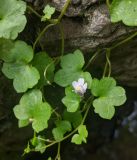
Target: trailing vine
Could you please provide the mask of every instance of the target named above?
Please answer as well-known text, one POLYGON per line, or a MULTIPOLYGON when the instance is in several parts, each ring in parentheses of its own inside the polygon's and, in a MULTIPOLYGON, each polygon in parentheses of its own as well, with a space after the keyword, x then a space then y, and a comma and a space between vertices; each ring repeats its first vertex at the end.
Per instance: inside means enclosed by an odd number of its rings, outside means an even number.
MULTIPOLYGON (((22 93, 22 96, 18 105, 14 106, 13 110, 18 122, 19 127, 24 127, 31 124, 34 131, 34 136, 28 143, 27 147, 24 150, 24 155, 32 151, 44 153, 46 149, 58 143, 57 153, 56 157, 49 157, 48 160, 54 159, 57 160, 61 160, 60 149, 61 151, 61 142, 69 138, 71 142, 79 145, 87 142, 88 132, 85 122, 87 116, 91 108, 94 107, 94 112, 102 118, 110 120, 115 115, 115 107, 124 104, 126 100, 126 94, 124 89, 116 84, 115 79, 111 77, 111 63, 110 58, 112 50, 129 41, 137 35, 137 31, 125 39, 114 45, 107 48, 101 48, 96 51, 86 64, 82 51, 77 49, 72 53, 64 55, 64 35, 63 28, 61 21, 71 2, 71 0, 67 0, 59 16, 55 19, 51 18, 55 12, 55 8, 49 5, 45 6, 42 16, 31 7, 26 5, 25 1, 19 0, 0 0, 0 58, 3 62, 2 71, 6 77, 13 80, 13 85, 17 93, 22 93), (41 51, 35 54, 36 46, 43 35, 45 34, 47 30, 55 25, 59 25, 61 36, 61 56, 54 58, 50 57, 45 51, 41 51), (21 40, 17 40, 18 34, 23 31, 27 22, 25 14, 27 10, 34 13, 41 21, 46 22, 45 26, 36 39, 33 46, 28 45, 27 43, 21 40), (106 61, 102 78, 98 79, 96 78, 92 78, 92 74, 86 71, 93 61, 104 49, 106 53, 106 61), (63 108, 62 110, 51 105, 45 95, 45 90, 46 86, 51 85, 56 93, 56 88, 55 84, 65 89, 64 90, 65 97, 60 97, 63 108), (49 135, 43 134, 42 130, 48 130, 49 135), (7 6, 11 7, 7 10, 7 6), (49 120, 51 125, 49 127, 49 120)), ((109 8, 112 23, 122 21, 125 25, 132 26, 137 26, 136 16, 137 8, 137 0, 113 0, 111 4, 108 0, 106 0, 106 3, 109 8)))

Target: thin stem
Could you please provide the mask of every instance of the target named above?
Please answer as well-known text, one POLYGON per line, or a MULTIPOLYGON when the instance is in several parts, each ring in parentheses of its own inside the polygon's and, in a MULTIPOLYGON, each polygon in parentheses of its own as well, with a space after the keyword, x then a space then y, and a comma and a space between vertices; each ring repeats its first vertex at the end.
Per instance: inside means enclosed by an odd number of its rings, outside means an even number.
POLYGON ((109 70, 108 73, 108 77, 110 77, 111 73, 111 68, 110 55, 111 51, 108 47, 106 54, 106 57, 108 65, 109 70))
POLYGON ((46 26, 40 33, 35 41, 33 45, 33 50, 35 50, 36 45, 39 41, 40 39, 47 30, 51 27, 55 25, 56 24, 50 24, 46 26))
POLYGON ((114 49, 127 42, 134 38, 136 35, 137 37, 137 32, 134 33, 127 38, 123 40, 115 45, 109 48, 112 49, 110 50, 114 49))
POLYGON ((60 153, 61 147, 61 143, 59 141, 58 146, 57 154, 55 160, 61 160, 60 153))
POLYGON ((110 6, 110 1, 108 0, 106 0, 106 3, 109 9, 110 9, 111 5, 110 6))
POLYGON ((42 16, 30 6, 27 6, 27 9, 34 13, 35 15, 41 19, 42 16))
MULTIPOLYGON (((68 7, 71 1, 72 0, 67 0, 67 1, 64 6, 58 18, 55 22, 48 25, 42 30, 35 41, 33 45, 33 50, 35 50, 36 45, 45 32, 51 27, 60 23, 60 22, 68 7)), ((52 21, 53 20, 49 21, 52 22, 52 21)))
POLYGON ((108 65, 109 67, 108 77, 109 76, 111 75, 111 63, 109 59, 110 58, 110 54, 111 50, 112 50, 127 42, 131 40, 132 39, 137 36, 137 32, 134 33, 127 38, 121 41, 115 45, 111 47, 106 49, 106 59, 107 61, 104 68, 103 77, 105 77, 107 71, 108 65))
POLYGON ((106 61, 103 74, 102 78, 103 77, 105 77, 107 71, 108 63, 106 61))
POLYGON ((58 21, 59 23, 66 12, 68 7, 71 2, 71 0, 67 0, 67 1, 64 6, 61 12, 61 13, 58 18, 58 21))
POLYGON ((58 119, 61 119, 61 115, 54 109, 55 110, 52 110, 55 115, 56 115, 58 119))
POLYGON ((47 65, 44 71, 44 77, 48 84, 51 85, 52 85, 50 81, 47 77, 47 73, 50 66, 54 64, 56 60, 53 60, 52 62, 47 65))
POLYGON ((46 139, 39 137, 36 138, 38 139, 45 142, 51 143, 55 142, 50 140, 51 139, 46 139))
POLYGON ((102 49, 98 49, 91 58, 88 62, 86 66, 85 66, 83 70, 85 70, 89 67, 92 62, 100 52, 101 50, 102 49))
POLYGON ((110 76, 111 72, 111 64, 109 59, 110 57, 110 53, 111 49, 109 48, 107 48, 106 51, 106 60, 107 60, 105 64, 103 75, 104 78, 105 76, 109 65, 109 71, 108 76, 110 76))

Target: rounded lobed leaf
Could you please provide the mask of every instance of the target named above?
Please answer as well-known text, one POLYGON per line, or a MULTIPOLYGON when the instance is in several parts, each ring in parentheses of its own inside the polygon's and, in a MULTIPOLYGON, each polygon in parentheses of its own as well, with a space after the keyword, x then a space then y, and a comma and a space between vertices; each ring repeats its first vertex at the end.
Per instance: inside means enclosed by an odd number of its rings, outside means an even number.
POLYGON ((114 106, 112 104, 110 99, 105 97, 103 97, 101 98, 96 99, 93 101, 93 105, 95 109, 96 110, 94 110, 96 114, 97 112, 100 116, 101 117, 105 119, 110 119, 114 116, 115 110, 114 106))
POLYGON ((8 55, 5 56, 8 56, 4 58, 7 58, 3 60, 6 62, 19 62, 28 63, 32 60, 33 56, 33 51, 32 47, 25 42, 23 41, 18 40, 18 42, 17 40, 14 44, 14 45, 13 49, 12 47, 8 55))
POLYGON ((28 63, 32 60, 33 56, 33 50, 31 46, 27 45, 28 44, 23 41, 21 41, 19 40, 14 42, 10 40, 2 39, 0 39, 0 58, 5 62, 20 63, 18 62, 23 63, 28 63))
POLYGON ((18 0, 0 0, 0 37, 2 37, 8 39, 16 39, 18 35, 24 28, 26 24, 26 18, 24 14, 26 10, 26 3, 24 1, 18 0))
POLYGON ((35 107, 35 110, 32 111, 33 119, 34 119, 32 125, 33 129, 37 132, 39 132, 43 130, 48 127, 48 121, 50 118, 52 112, 51 110, 51 106, 46 102, 42 103, 44 102, 42 102, 35 107))
POLYGON ((104 96, 108 95, 108 92, 113 88, 116 86, 116 81, 111 77, 106 77, 102 78, 100 81, 97 79, 93 79, 91 86, 91 91, 94 96, 104 96))
POLYGON ((37 84, 40 77, 39 73, 35 67, 30 66, 30 67, 26 65, 26 66, 23 67, 23 65, 19 73, 16 75, 14 80, 13 81, 13 85, 15 89, 18 93, 25 92, 29 89, 32 88, 37 84))
POLYGON ((79 70, 84 66, 85 63, 83 55, 81 51, 80 50, 76 50, 73 54, 68 54, 62 57, 61 60, 61 67, 66 70, 72 70, 70 71, 76 70, 74 71, 79 70))
POLYGON ((111 5, 110 11, 111 17, 111 21, 114 22, 123 21, 124 24, 130 26, 137 26, 137 21, 136 17, 137 13, 137 1, 135 0, 113 0, 112 4, 111 5))
POLYGON ((82 142, 86 143, 86 139, 88 136, 88 132, 85 125, 80 125, 78 129, 78 133, 80 134, 74 134, 72 138, 71 142, 77 144, 78 145, 82 144, 82 142))
POLYGON ((63 87, 65 87, 72 84, 73 81, 77 80, 81 73, 81 71, 73 71, 73 72, 69 70, 60 69, 58 72, 57 71, 54 78, 54 82, 63 87))
POLYGON ((77 144, 75 145, 79 145, 82 144, 82 140, 79 134, 74 134, 71 140, 71 142, 77 144))
POLYGON ((125 91, 122 87, 116 86, 118 87, 115 87, 111 90, 110 91, 108 95, 108 97, 113 105, 115 106, 119 106, 125 103, 126 99, 126 96, 125 91))
POLYGON ((19 120, 20 127, 22 127, 28 125, 28 123, 25 123, 29 121, 32 122, 32 126, 35 131, 38 132, 42 131, 43 130, 48 127, 48 120, 49 120, 52 113, 51 108, 51 106, 46 102, 43 103, 42 100, 42 93, 38 90, 34 89, 23 95, 20 101, 20 104, 15 106, 13 110, 15 115, 19 120))
POLYGON ((55 12, 55 8, 50 6, 51 5, 46 5, 43 11, 43 13, 46 15, 42 16, 42 19, 40 20, 45 21, 51 19, 51 17, 54 13, 55 12))
POLYGON ((67 107, 67 111, 70 112, 76 112, 79 106, 81 101, 81 97, 72 90, 72 87, 67 87, 66 89, 65 87, 65 92, 66 96, 62 99, 62 103, 67 107))
POLYGON ((20 101, 20 105, 29 106, 29 107, 33 106, 37 106, 36 105, 41 103, 42 101, 42 94, 40 90, 34 89, 26 93, 22 96, 20 101))
POLYGON ((67 107, 67 111, 70 112, 76 112, 79 106, 80 102, 79 98, 77 97, 66 97, 68 96, 64 97, 62 100, 62 103, 67 107))
POLYGON ((10 79, 13 79, 13 85, 16 91, 19 93, 27 91, 28 88, 31 88, 38 83, 39 77, 40 79, 39 73, 36 68, 28 65, 24 65, 15 63, 4 63, 2 70, 2 71, 5 75, 6 76, 10 79))

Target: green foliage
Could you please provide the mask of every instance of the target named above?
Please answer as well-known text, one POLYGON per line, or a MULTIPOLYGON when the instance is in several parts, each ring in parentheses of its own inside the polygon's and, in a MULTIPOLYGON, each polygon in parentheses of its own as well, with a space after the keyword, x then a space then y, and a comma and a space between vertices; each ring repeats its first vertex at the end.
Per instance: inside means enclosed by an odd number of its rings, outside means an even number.
POLYGON ((51 83, 52 81, 53 83, 54 73, 55 68, 54 64, 54 61, 47 55, 48 54, 44 52, 40 52, 36 54, 33 59, 32 64, 34 66, 37 68, 40 74, 40 79, 37 85, 41 88, 42 87, 45 85, 47 85, 51 83))
POLYGON ((95 112, 99 114, 102 118, 109 119, 111 119, 114 115, 115 111, 114 106, 119 106, 123 104, 126 100, 125 90, 122 87, 116 86, 116 83, 114 79, 113 78, 105 77, 106 78, 102 78, 100 81, 96 79, 93 80, 91 87, 91 91, 94 96, 99 97, 93 101, 93 105, 95 109, 95 112))
POLYGON ((72 87, 68 87, 65 89, 65 93, 66 95, 62 100, 63 104, 67 107, 67 111, 70 112, 76 112, 79 106, 81 99, 81 97, 73 91, 72 87))
POLYGON ((57 141, 61 141, 59 140, 63 139, 65 133, 72 130, 71 125, 69 121, 63 120, 65 121, 57 121, 56 124, 57 127, 52 130, 53 135, 55 140, 57 141))
MULTIPOLYGON (((33 47, 20 40, 13 41, 24 28, 26 24, 25 9, 26 11, 26 3, 21 0, 0 0, 0 60, 3 62, 2 71, 6 77, 13 80, 13 86, 18 93, 26 92, 22 96, 18 105, 15 106, 13 110, 18 122, 19 127, 25 127, 32 123, 32 128, 34 131, 34 137, 29 142, 23 153, 28 153, 32 151, 38 151, 42 153, 49 147, 58 143, 58 151, 55 159, 60 159, 60 147, 61 142, 73 135, 71 142, 79 145, 83 142, 86 143, 87 141, 88 132, 84 123, 89 111, 94 107, 94 111, 99 114, 99 116, 105 119, 110 119, 114 116, 115 110, 115 106, 121 106, 126 100, 125 90, 121 87, 116 85, 114 78, 108 77, 97 79, 93 79, 90 73, 86 71, 86 69, 94 58, 96 57, 97 53, 85 64, 83 53, 79 50, 74 51, 74 53, 70 53, 59 57, 50 57, 50 54, 40 50, 38 53, 34 54, 35 47, 38 41, 39 42, 41 37, 50 27, 60 23, 62 17, 65 13, 71 0, 67 0, 61 13, 57 19, 51 19, 56 9, 48 5, 43 9, 44 15, 42 16, 29 6, 28 8, 42 20, 40 21, 45 21, 48 25, 41 31, 33 45, 33 47), (61 87, 65 87, 65 97, 63 98, 58 96, 60 95, 58 91, 59 86, 61 87), (54 99, 54 98, 58 97, 66 107, 61 109, 62 105, 55 104, 54 99), (52 97, 53 101, 52 104, 54 111, 47 101, 51 100, 48 95, 55 94, 56 97, 52 97), (55 93, 48 94, 48 89, 52 88, 55 93), (60 69, 58 69, 58 63, 60 60, 60 69), (44 136, 39 135, 41 131, 44 136), (56 127, 52 128, 55 122, 56 127), (59 85, 54 85, 53 81, 59 85), (52 85, 48 88, 46 85, 52 85), (43 131, 48 128, 47 132, 43 131), (50 121, 49 126, 48 125, 49 119, 50 121), (53 112, 53 116, 51 117, 52 112, 53 112), (48 140, 44 137, 48 137, 48 140), (54 71, 56 72, 54 76, 54 71)), ((137 4, 136 0, 113 0, 110 9, 112 22, 122 21, 129 26, 136 26, 137 24, 136 16, 137 12, 137 4)), ((104 77, 109 69, 109 77, 111 73, 111 64, 109 58, 111 50, 133 38, 137 33, 136 32, 125 40, 109 48, 101 50, 106 50, 106 54, 109 52, 107 56, 106 65, 103 76, 104 77)), ((61 31, 62 41, 62 53, 64 49, 63 30, 61 31)), ((51 160, 50 156, 47 160, 51 160)))
MULTIPOLYGON (((51 106, 46 102, 42 102, 42 93, 38 90, 35 89, 28 92, 23 95, 20 101, 20 104, 15 106, 14 109, 15 116, 20 120, 22 121, 23 120, 30 122, 32 122, 32 126, 35 131, 38 132, 42 131, 43 130, 48 127, 48 121, 51 115, 51 106)), ((22 127, 21 125, 20 127, 22 127)))
POLYGON ((83 68, 85 61, 84 63, 84 58, 82 52, 80 50, 76 50, 72 55, 72 53, 64 56, 61 58, 61 62, 60 64, 62 68, 63 69, 61 69, 57 72, 56 72, 54 81, 59 85, 63 87, 65 87, 71 84, 73 81, 78 79, 81 75, 82 71, 82 66, 83 68))
POLYGON ((13 45, 11 41, 11 48, 8 48, 8 52, 6 51, 2 48, 6 47, 4 45, 3 47, 1 43, 2 52, 0 55, 1 59, 5 61, 4 65, 3 63, 2 71, 9 79, 13 79, 13 85, 15 89, 18 93, 27 91, 28 88, 31 88, 38 83, 39 77, 40 79, 39 73, 36 68, 30 65, 29 64, 33 57, 33 52, 32 47, 26 44, 25 42, 21 41, 16 41, 13 45), (5 51, 5 53, 3 52, 5 51))
POLYGON ((137 21, 136 17, 137 13, 137 1, 135 0, 113 0, 112 4, 111 5, 110 12, 111 16, 111 20, 112 22, 116 22, 123 21, 124 24, 130 26, 137 26, 137 21))
POLYGON ((71 53, 66 55, 62 57, 61 62, 61 64, 60 64, 63 69, 65 70, 74 71, 81 70, 81 69, 84 65, 85 63, 83 55, 81 51, 80 50, 76 50, 73 54, 71 53))
POLYGON ((78 134, 74 134, 72 138, 71 142, 77 144, 78 145, 82 144, 82 142, 86 143, 88 141, 86 139, 88 135, 88 132, 85 125, 80 125, 78 129, 78 134))
POLYGON ((26 3, 20 0, 0 0, 0 37, 6 38, 9 39, 16 39, 18 35, 24 28, 26 24, 26 18, 24 14, 26 9, 26 3))
POLYGON ((68 112, 65 110, 63 114, 63 118, 68 121, 71 122, 74 128, 78 127, 81 123, 82 119, 82 116, 80 111, 74 112, 75 113, 68 112))
POLYGON ((1 39, 0 43, 0 47, 2 50, 1 54, 0 52, 0 57, 4 62, 19 63, 29 63, 33 58, 33 50, 31 46, 27 45, 24 41, 20 41, 20 40, 14 42, 9 40, 10 41, 3 39, 1 39), (8 47, 8 51, 6 48, 4 51, 4 47, 5 48, 8 47))
POLYGON ((26 148, 24 150, 24 154, 28 154, 31 150, 30 148, 30 144, 28 143, 26 148))
POLYGON ((82 72, 80 76, 80 78, 84 78, 84 79, 87 84, 88 89, 90 89, 91 88, 92 80, 91 74, 88 72, 82 72))
POLYGON ((41 136, 37 136, 39 137, 34 136, 31 140, 31 144, 32 144, 35 150, 36 151, 42 153, 44 153, 46 149, 45 144, 44 140, 43 142, 43 137, 41 136))
POLYGON ((55 10, 55 8, 50 6, 51 5, 46 5, 43 11, 44 15, 44 17, 43 15, 41 20, 43 21, 50 20, 52 15, 54 14, 55 10))

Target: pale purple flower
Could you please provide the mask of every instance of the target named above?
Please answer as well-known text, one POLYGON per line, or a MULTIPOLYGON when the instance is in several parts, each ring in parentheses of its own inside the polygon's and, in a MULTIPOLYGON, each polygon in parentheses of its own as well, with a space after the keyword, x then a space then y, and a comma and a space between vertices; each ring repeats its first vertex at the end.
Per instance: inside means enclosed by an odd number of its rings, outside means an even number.
POLYGON ((87 89, 87 83, 84 82, 84 78, 79 78, 78 81, 73 81, 72 84, 73 87, 75 92, 76 93, 83 96, 87 89))

